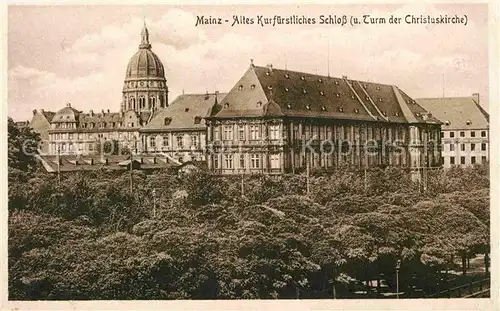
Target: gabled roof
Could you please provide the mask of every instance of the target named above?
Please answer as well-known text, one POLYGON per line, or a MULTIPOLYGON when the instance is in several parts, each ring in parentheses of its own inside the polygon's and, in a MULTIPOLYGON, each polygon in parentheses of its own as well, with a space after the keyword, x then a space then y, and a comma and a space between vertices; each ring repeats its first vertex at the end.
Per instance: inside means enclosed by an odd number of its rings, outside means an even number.
POLYGON ((153 116, 148 124, 140 130, 149 131, 171 129, 205 129, 206 127, 203 119, 215 103, 217 98, 218 102, 227 94, 221 93, 213 94, 184 94, 179 96, 167 107, 156 112, 153 116))
POLYGON ((55 112, 42 110, 40 113, 44 116, 46 120, 50 123, 55 115, 55 112))
POLYGON ((415 99, 418 103, 430 112, 443 123, 442 128, 444 130, 477 129, 485 129, 489 128, 489 114, 471 97, 446 97, 444 98, 423 98, 415 99))
POLYGON ((243 76, 220 103, 220 111, 213 113, 211 117, 229 118, 234 117, 259 117, 268 115, 298 117, 328 118, 339 119, 395 122, 399 123, 434 122, 439 123, 432 117, 425 120, 423 116, 427 112, 397 87, 390 85, 353 80, 346 77, 338 78, 286 70, 251 65, 243 76), (274 103, 269 107, 268 102, 274 103))

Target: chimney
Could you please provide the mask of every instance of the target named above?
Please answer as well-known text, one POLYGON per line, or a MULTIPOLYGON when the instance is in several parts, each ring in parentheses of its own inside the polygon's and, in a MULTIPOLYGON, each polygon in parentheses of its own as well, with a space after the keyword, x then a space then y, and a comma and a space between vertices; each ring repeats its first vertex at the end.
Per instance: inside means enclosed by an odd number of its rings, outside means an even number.
POLYGON ((90 110, 89 112, 90 116, 94 116, 94 114, 93 110, 90 110))
POLYGON ((35 115, 37 114, 37 110, 35 109, 32 111, 34 116, 35 115))
POLYGON ((120 118, 123 118, 124 116, 124 112, 122 111, 120 111, 120 118))
POLYGON ((66 102, 66 107, 71 107, 71 103, 69 101, 67 104, 66 102))
POLYGON ((103 117, 105 114, 105 110, 103 109, 101 110, 103 117))
POLYGON ((40 109, 40 112, 43 113, 44 113, 44 109, 40 109))
POLYGON ((479 105, 480 103, 480 94, 478 93, 473 93, 472 96, 472 98, 476 103, 477 104, 479 105))
POLYGON ((209 99, 209 95, 208 91, 206 91, 205 98, 205 100, 208 100, 209 99))
POLYGON ((217 89, 215 92, 215 96, 218 97, 219 93, 219 92, 217 89))
POLYGON ((269 72, 272 72, 273 68, 273 66, 271 63, 267 65, 267 66, 269 70, 269 72))
POLYGON ((110 112, 110 110, 108 108, 107 111, 108 115, 110 112))

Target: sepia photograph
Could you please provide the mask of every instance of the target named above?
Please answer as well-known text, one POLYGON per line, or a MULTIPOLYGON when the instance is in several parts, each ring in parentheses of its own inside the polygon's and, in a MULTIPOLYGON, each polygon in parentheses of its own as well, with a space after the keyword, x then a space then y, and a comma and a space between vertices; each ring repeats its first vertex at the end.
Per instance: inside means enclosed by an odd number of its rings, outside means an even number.
POLYGON ((491 54, 492 3, 373 3, 202 4, 161 3, 115 4, 8 4, 5 19, 7 153, 5 215, 5 287, 7 303, 82 301, 188 301, 259 300, 361 302, 357 309, 371 309, 366 301, 408 302, 418 309, 420 301, 484 303, 484 310, 492 310, 497 256, 493 249, 490 216, 490 160, 494 162, 494 148, 490 148, 490 113, 498 104, 495 76, 490 74, 495 54, 491 54))

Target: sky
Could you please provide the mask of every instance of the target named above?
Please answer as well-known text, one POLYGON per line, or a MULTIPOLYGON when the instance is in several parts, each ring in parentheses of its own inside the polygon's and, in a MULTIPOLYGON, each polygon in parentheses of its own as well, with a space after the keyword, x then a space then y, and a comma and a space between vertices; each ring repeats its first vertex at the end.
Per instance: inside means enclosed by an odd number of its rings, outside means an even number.
POLYGON ((282 68, 337 77, 345 75, 353 79, 396 85, 413 98, 445 96, 469 96, 473 93, 480 93, 482 105, 488 110, 488 7, 484 4, 468 4, 316 5, 283 5, 278 6, 266 5, 171 6, 161 5, 96 5, 8 6, 8 115, 16 120, 29 120, 34 109, 57 111, 70 102, 72 106, 82 111, 107 109, 119 111, 125 70, 129 60, 138 48, 144 18, 149 31, 152 48, 164 64, 169 92, 169 102, 182 93, 228 92, 248 68, 251 58, 257 66, 271 64, 276 68, 282 68), (318 25, 321 14, 362 18, 368 14, 373 17, 403 17, 402 24, 318 25), (467 17, 467 25, 457 24, 424 25, 403 23, 406 14, 438 16, 442 15, 467 17), (258 14, 267 17, 296 15, 316 18, 316 25, 280 25, 263 27, 256 24, 258 14), (194 25, 200 15, 230 20, 222 25, 194 25), (233 15, 254 18, 254 24, 231 26, 233 15))

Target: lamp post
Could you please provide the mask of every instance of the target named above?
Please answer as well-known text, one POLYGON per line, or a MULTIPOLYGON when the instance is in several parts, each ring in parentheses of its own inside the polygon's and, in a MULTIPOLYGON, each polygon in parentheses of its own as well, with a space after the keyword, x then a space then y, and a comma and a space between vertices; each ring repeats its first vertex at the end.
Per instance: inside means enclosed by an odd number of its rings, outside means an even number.
POLYGON ((401 264, 401 260, 398 259, 396 265, 396 288, 397 292, 396 294, 396 298, 399 299, 399 271, 401 264))

